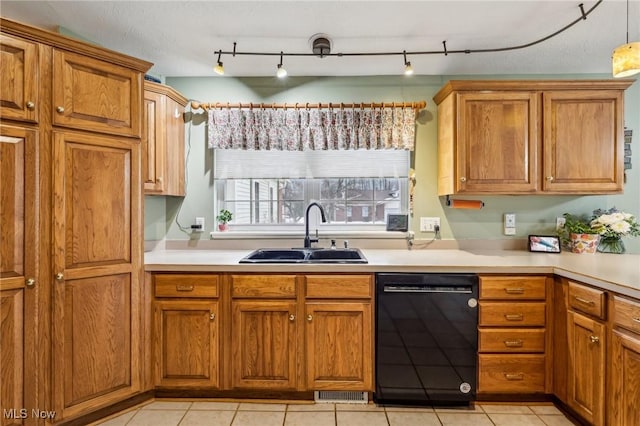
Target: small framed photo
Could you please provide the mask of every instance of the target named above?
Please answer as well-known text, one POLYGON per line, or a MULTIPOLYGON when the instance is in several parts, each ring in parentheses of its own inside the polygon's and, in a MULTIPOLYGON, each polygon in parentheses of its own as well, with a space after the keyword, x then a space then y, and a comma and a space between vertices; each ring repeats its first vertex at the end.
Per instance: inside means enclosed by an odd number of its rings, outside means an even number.
POLYGON ((555 236, 529 235, 528 238, 528 251, 533 252, 560 253, 561 248, 559 237, 555 236))

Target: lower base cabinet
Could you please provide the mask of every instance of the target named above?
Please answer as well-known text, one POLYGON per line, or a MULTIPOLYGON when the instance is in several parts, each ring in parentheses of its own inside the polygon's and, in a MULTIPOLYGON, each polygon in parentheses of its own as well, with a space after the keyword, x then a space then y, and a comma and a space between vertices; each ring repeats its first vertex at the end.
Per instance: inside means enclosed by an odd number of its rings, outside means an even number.
POLYGON ((373 366, 372 311, 371 304, 366 302, 313 302, 306 304, 306 324, 305 329, 306 341, 307 387, 313 390, 356 390, 361 391, 373 389, 373 366))
POLYGON ((295 301, 249 300, 233 300, 232 304, 231 343, 232 355, 231 360, 232 388, 237 389, 268 389, 295 390, 297 383, 296 367, 297 363, 296 348, 297 322, 295 301))
POLYGON ((568 345, 569 363, 568 374, 569 380, 568 387, 567 404, 583 418, 593 425, 604 425, 605 403, 604 397, 605 385, 606 328, 603 323, 574 312, 568 311, 568 345))
POLYGON ((349 391, 374 391, 373 274, 317 274, 313 275, 279 274, 199 274, 155 273, 153 277, 154 294, 153 311, 153 357, 155 386, 165 389, 228 391, 236 396, 238 391, 275 392, 306 392, 320 390, 349 391))
POLYGON ((217 388, 219 384, 218 377, 218 352, 219 348, 218 339, 219 334, 217 317, 218 301, 156 301, 154 305, 155 329, 154 341, 156 358, 155 374, 155 385, 160 386, 201 386, 213 388, 217 388))

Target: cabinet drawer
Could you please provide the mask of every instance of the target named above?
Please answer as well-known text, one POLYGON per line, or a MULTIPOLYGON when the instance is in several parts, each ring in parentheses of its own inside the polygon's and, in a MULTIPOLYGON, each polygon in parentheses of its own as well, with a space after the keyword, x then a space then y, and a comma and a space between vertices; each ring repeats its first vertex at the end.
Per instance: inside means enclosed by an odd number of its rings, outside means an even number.
POLYGON ((370 275, 310 275, 306 277, 306 298, 370 298, 372 295, 372 280, 370 275))
POLYGON ((545 300, 546 277, 542 276, 508 276, 504 277, 498 276, 480 276, 480 299, 507 299, 530 300, 545 300))
POLYGON ((479 324, 481 326, 511 326, 515 327, 532 326, 545 326, 545 302, 516 302, 512 303, 479 301, 479 324))
POLYGON ((296 275, 231 275, 231 296, 237 298, 295 298, 296 294, 296 275))
POLYGON ((478 375, 479 381, 478 388, 478 392, 495 393, 543 393, 545 390, 545 355, 501 355, 479 354, 479 370, 478 375))
POLYGON ((218 297, 219 276, 211 274, 158 274, 154 276, 155 290, 155 297, 201 298, 213 298, 218 297))
POLYGON ((517 353, 545 353, 545 329, 519 329, 515 328, 503 329, 491 329, 481 328, 479 331, 479 352, 494 352, 517 353))
POLYGON ((606 313, 606 292, 569 281, 569 305, 572 309, 592 315, 601 319, 605 319, 606 313))
POLYGON ((632 331, 636 333, 640 333, 640 303, 626 299, 614 296, 614 325, 622 327, 632 331))

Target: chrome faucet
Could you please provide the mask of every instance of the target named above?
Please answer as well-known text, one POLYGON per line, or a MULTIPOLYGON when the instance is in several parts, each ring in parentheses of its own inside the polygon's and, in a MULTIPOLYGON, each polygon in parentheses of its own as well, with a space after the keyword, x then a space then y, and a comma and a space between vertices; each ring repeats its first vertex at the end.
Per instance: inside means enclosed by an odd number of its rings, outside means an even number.
POLYGON ((325 223, 327 222, 324 209, 321 205, 316 202, 312 202, 306 207, 305 218, 305 229, 304 248, 310 248, 312 243, 318 242, 318 238, 313 238, 315 239, 310 238, 309 233, 309 212, 311 207, 315 206, 319 208, 321 215, 322 222, 325 223))

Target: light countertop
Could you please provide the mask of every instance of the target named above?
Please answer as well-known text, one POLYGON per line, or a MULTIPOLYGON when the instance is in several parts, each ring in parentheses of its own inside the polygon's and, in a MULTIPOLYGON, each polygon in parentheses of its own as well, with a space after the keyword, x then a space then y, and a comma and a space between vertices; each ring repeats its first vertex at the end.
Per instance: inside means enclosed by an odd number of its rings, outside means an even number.
POLYGON ((157 250, 145 253, 145 270, 150 271, 201 272, 279 272, 294 273, 317 272, 333 273, 374 272, 463 272, 516 274, 521 273, 551 273, 640 299, 640 255, 630 254, 619 255, 613 254, 577 254, 569 253, 551 254, 512 250, 483 251, 479 250, 384 250, 361 249, 369 264, 239 264, 240 260, 252 250, 198 250, 157 250))

